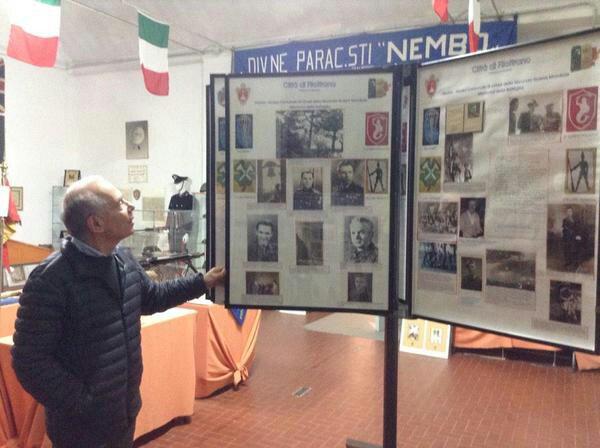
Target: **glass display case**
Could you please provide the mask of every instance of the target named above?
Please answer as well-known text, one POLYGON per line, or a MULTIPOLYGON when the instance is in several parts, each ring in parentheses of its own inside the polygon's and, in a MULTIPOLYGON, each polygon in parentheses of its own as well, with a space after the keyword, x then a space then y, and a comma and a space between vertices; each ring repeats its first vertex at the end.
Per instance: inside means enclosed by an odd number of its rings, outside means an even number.
MULTIPOLYGON (((193 210, 178 211, 172 210, 134 210, 134 233, 121 242, 121 246, 128 247, 145 268, 161 265, 161 277, 171 277, 171 270, 175 274, 180 275, 190 269, 205 270, 206 214, 206 197, 204 193, 194 193, 193 210)), ((54 186, 52 190, 52 244, 55 249, 60 249, 61 239, 68 234, 61 218, 63 199, 68 187, 54 186)))

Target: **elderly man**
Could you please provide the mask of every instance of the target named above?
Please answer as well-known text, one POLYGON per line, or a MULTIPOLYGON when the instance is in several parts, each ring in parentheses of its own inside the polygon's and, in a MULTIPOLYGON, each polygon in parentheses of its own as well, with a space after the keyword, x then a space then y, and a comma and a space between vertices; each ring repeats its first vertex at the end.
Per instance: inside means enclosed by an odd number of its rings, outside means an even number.
POLYGON ((102 177, 92 176, 78 181, 69 188, 64 199, 63 220, 71 236, 64 240, 61 250, 53 254, 32 272, 21 295, 14 336, 13 365, 18 378, 25 389, 46 408, 47 432, 55 448, 131 447, 136 418, 141 406, 139 387, 142 373, 140 337, 140 316, 168 309, 192 298, 200 296, 223 280, 225 273, 223 268, 213 268, 206 274, 159 283, 152 282, 130 253, 116 245, 133 232, 133 206, 125 200, 119 190, 102 177))
POLYGON ((345 260, 355 263, 376 263, 378 260, 378 247, 373 243, 374 231, 374 224, 368 217, 353 217, 350 223, 349 228, 350 240, 351 244, 349 252, 345 260))

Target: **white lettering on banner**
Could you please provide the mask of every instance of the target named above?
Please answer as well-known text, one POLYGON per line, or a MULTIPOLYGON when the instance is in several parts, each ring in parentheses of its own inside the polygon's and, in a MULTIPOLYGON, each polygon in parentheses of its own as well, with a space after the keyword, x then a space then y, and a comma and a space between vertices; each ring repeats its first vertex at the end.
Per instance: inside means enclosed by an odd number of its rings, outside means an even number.
POLYGON ((440 38, 436 41, 433 37, 429 36, 426 37, 425 50, 425 58, 429 60, 431 52, 432 49, 440 51, 440 55, 442 58, 446 56, 447 35, 444 34, 439 37, 440 38))
POLYGON ((285 59, 287 56, 287 52, 266 56, 249 57, 247 61, 248 63, 248 73, 264 73, 268 72, 281 73, 287 73, 287 69, 285 67, 285 59))
MULTIPOLYGON (((463 33, 441 34, 436 40, 433 36, 419 37, 408 39, 404 39, 397 45, 392 41, 387 41, 387 63, 392 65, 394 56, 403 62, 414 61, 431 58, 434 52, 439 52, 439 57, 441 58, 463 54, 467 53, 467 35, 463 33)), ((480 33, 483 40, 482 50, 488 48, 489 37, 488 33, 480 33)))
POLYGON ((450 56, 465 54, 467 51, 467 35, 463 33, 459 34, 451 34, 450 36, 448 54, 450 56))
POLYGON ((419 45, 423 43, 423 39, 419 37, 420 38, 411 39, 410 52, 410 59, 413 60, 418 60, 422 59, 422 54, 419 53, 419 45))
POLYGON ((361 66, 367 66, 371 64, 372 50, 370 43, 362 43, 348 47, 348 54, 350 61, 346 64, 342 63, 344 47, 337 47, 333 49, 300 50, 297 52, 296 67, 297 71, 324 71, 361 66))

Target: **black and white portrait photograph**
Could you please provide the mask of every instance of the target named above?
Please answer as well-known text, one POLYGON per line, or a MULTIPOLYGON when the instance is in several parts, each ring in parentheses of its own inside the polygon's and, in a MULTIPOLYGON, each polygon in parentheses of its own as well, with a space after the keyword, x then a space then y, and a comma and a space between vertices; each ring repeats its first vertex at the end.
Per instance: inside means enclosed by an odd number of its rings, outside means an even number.
POLYGON ((253 116, 250 114, 236 114, 235 119, 235 141, 236 149, 251 149, 253 146, 253 116))
POLYGON ((323 171, 322 167, 312 166, 293 167, 293 182, 294 186, 293 199, 293 210, 323 210, 323 171))
POLYGON ((560 133, 562 129, 562 92, 556 92, 554 93, 533 95, 520 97, 514 97, 509 99, 509 104, 508 131, 509 135, 520 135, 534 133, 560 133))
POLYGON ((135 121, 133 122, 126 122, 126 160, 139 159, 149 159, 148 121, 135 121))
POLYGON ((277 158, 324 158, 339 157, 343 151, 343 111, 339 109, 323 109, 319 110, 292 110, 276 112, 276 150, 277 158))
POLYGON ((595 193, 596 154, 596 148, 582 148, 580 149, 567 149, 566 158, 565 193, 572 194, 584 194, 595 193))
POLYGON ((471 182, 473 175, 473 133, 464 133, 460 134, 447 135, 445 141, 444 168, 444 183, 467 183, 471 182))
POLYGON ((296 265, 301 266, 323 266, 323 222, 296 222, 296 265))
POLYGON ((464 197, 460 199, 459 236, 463 238, 480 238, 484 237, 486 200, 485 198, 469 197, 464 197))
POLYGON ((281 293, 280 289, 279 272, 254 272, 248 271, 246 274, 246 294, 251 295, 266 295, 270 296, 277 295, 281 293))
POLYGON ((248 215, 247 220, 247 260, 250 262, 278 262, 278 219, 277 215, 248 215))
POLYGON ((549 204, 547 215, 547 269, 562 272, 570 272, 586 274, 594 274, 595 227, 596 209, 595 204, 568 203, 566 204, 549 204))
POLYGON ((356 273, 350 272, 348 275, 348 302, 372 302, 372 293, 373 273, 362 273, 364 272, 356 273))
POLYGON ((280 160, 274 159, 272 160, 258 160, 257 165, 258 176, 257 195, 257 203, 286 203, 286 164, 285 160, 280 160))
POLYGON ((418 203, 418 238, 420 239, 425 234, 448 235, 456 236, 458 227, 458 202, 436 201, 422 201, 418 203))
POLYGON ((460 265, 461 283, 460 282, 461 289, 482 292, 482 287, 483 274, 482 265, 482 259, 478 257, 468 257, 462 256, 460 265))
POLYGON ((535 253, 529 253, 517 251, 499 250, 486 250, 486 285, 520 290, 535 291, 536 285, 536 270, 535 253))
POLYGON ((577 283, 550 280, 550 297, 549 320, 568 324, 581 325, 581 313, 582 285, 577 283))
POLYGON ((236 193, 254 193, 256 190, 256 161, 252 160, 233 160, 233 191, 236 193))
POLYGON ((350 263, 378 263, 378 218, 374 216, 346 216, 344 228, 344 249, 345 247, 344 261, 350 263))
POLYGON ((419 265, 422 270, 443 273, 456 274, 457 270, 457 244, 432 242, 421 242, 419 245, 419 265))
POLYGON ((363 160, 347 159, 332 161, 331 172, 331 183, 332 187, 331 198, 331 204, 334 206, 364 206, 365 164, 363 160))
POLYGON ((439 145, 439 135, 440 113, 440 107, 435 107, 423 110, 423 135, 422 142, 423 146, 439 145))
POLYGON ((372 194, 386 194, 388 191, 388 159, 371 159, 366 161, 367 177, 367 193, 372 194))

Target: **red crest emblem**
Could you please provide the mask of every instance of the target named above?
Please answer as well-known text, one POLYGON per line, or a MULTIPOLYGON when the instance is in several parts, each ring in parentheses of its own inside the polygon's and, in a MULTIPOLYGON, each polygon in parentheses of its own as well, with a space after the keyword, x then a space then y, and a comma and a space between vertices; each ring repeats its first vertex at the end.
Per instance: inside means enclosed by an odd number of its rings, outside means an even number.
POLYGON ((435 93, 437 88, 437 79, 433 74, 425 81, 425 85, 427 93, 431 98, 435 93))
POLYGON ((388 144, 389 126, 389 112, 372 112, 367 114, 366 112, 365 145, 370 146, 380 146, 388 144))
POLYGON ((236 88, 237 95, 238 99, 241 104, 245 104, 249 98, 250 90, 243 82, 239 87, 236 88))
POLYGON ((567 119, 566 128, 567 132, 573 132, 593 130, 597 129, 597 114, 598 92, 598 86, 569 90, 567 96, 567 119))

